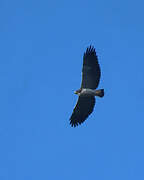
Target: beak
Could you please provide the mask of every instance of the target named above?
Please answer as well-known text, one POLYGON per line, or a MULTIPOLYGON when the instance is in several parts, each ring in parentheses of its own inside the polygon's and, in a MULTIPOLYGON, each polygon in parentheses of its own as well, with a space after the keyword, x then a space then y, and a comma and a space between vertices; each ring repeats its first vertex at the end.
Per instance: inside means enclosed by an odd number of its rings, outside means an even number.
POLYGON ((77 94, 77 91, 74 91, 74 94, 77 94))

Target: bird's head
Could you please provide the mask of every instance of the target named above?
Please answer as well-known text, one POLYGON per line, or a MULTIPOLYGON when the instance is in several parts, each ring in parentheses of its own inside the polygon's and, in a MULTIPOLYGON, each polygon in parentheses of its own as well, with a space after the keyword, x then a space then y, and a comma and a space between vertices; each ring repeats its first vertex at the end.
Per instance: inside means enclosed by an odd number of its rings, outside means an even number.
POLYGON ((76 91, 74 91, 74 94, 78 94, 78 92, 76 91))
POLYGON ((80 94, 81 90, 80 88, 78 91, 77 89, 74 93, 78 95, 80 94))

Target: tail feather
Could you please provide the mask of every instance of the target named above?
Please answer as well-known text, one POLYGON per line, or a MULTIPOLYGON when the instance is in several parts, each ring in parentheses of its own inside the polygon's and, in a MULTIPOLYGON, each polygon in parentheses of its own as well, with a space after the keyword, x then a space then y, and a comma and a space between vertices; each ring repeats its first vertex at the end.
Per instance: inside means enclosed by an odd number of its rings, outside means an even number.
POLYGON ((96 90, 96 96, 103 97, 104 95, 104 89, 98 89, 100 90, 96 90))

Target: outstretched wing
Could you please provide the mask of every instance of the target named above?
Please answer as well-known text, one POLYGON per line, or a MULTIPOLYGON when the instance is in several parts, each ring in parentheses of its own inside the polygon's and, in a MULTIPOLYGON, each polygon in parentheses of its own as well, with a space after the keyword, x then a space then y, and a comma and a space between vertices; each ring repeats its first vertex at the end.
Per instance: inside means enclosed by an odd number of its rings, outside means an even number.
POLYGON ((100 78, 101 73, 100 68, 98 61, 98 60, 94 47, 90 46, 90 48, 89 46, 84 54, 83 59, 82 77, 81 89, 82 88, 96 89, 98 86, 100 78))
POLYGON ((77 103, 70 118, 70 122, 71 126, 79 126, 77 125, 83 123, 86 119, 92 112, 94 108, 95 102, 95 97, 93 96, 79 96, 77 103))

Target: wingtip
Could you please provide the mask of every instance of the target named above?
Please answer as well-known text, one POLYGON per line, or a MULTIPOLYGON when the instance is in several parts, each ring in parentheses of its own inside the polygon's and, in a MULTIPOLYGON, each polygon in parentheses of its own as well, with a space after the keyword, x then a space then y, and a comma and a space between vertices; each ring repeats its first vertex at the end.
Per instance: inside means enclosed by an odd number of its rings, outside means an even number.
POLYGON ((91 46, 88 46, 86 50, 86 54, 93 53, 95 53, 96 55, 96 53, 95 49, 93 45, 89 45, 91 46))
POLYGON ((78 126, 78 123, 74 123, 70 122, 71 127, 75 127, 74 128, 78 126))
POLYGON ((84 121, 75 121, 77 120, 73 121, 71 118, 70 121, 70 126, 75 128, 76 127, 77 127, 84 123, 84 121))

